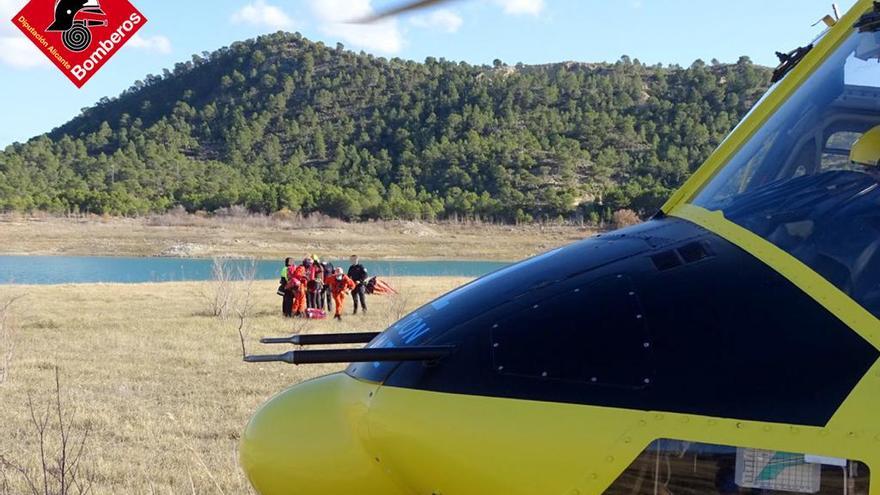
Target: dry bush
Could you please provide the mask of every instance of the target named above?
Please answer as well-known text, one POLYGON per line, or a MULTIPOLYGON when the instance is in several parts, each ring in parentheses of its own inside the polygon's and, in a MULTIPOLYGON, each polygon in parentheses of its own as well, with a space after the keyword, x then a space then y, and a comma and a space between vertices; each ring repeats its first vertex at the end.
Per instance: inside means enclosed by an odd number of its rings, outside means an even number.
POLYGON ((342 228, 349 224, 341 220, 319 213, 313 213, 305 215, 287 210, 282 210, 271 215, 245 213, 233 207, 227 211, 223 209, 217 211, 212 219, 214 224, 246 228, 297 229, 315 229, 342 228))
POLYGON ((267 215, 249 212, 246 208, 239 206, 234 206, 226 208, 222 208, 211 214, 205 212, 187 213, 183 208, 177 207, 165 213, 152 215, 145 220, 146 226, 159 227, 197 227, 218 228, 225 227, 248 228, 299 229, 343 228, 348 224, 344 221, 319 213, 314 213, 306 215, 286 209, 267 215))
POLYGON ((257 265, 255 259, 240 260, 218 257, 214 257, 212 264, 212 274, 210 283, 203 289, 200 295, 207 305, 206 311, 207 315, 226 320, 233 316, 243 319, 250 316, 254 308, 253 287, 256 279, 257 265))
POLYGON ((400 320, 408 314, 409 302, 408 297, 400 292, 396 294, 389 294, 385 296, 389 302, 387 306, 388 324, 390 325, 400 320))
POLYGON ((214 215, 221 218, 246 218, 251 216, 250 211, 246 207, 239 205, 231 205, 233 206, 220 208, 215 211, 214 215))
POLYGON ((299 217, 299 215, 291 211, 287 208, 283 208, 275 212, 270 215, 272 220, 280 222, 289 222, 299 217))
POLYGON ((16 320, 12 312, 12 305, 24 296, 18 296, 10 299, 5 302, 0 303, 0 386, 9 378, 11 367, 15 352, 15 345, 18 328, 16 320))
POLYGON ((257 301, 254 297, 254 287, 256 279, 257 267, 256 260, 233 260, 225 258, 213 258, 211 281, 201 293, 201 297, 207 304, 207 315, 226 321, 234 317, 235 326, 240 340, 242 356, 246 356, 246 337, 257 301))
POLYGON ((230 260, 218 257, 214 257, 212 264, 212 276, 210 285, 202 292, 202 298, 207 302, 207 315, 217 317, 225 320, 229 317, 232 304, 234 290, 233 271, 230 264, 230 260))
POLYGON ((301 215, 292 222, 292 226, 298 228, 305 228, 309 229, 316 228, 342 228, 349 224, 345 221, 320 213, 312 213, 305 216, 301 215))
POLYGON ((640 224, 642 221, 638 214, 632 210, 626 209, 622 209, 614 212, 612 216, 612 226, 616 229, 627 227, 640 224))
POLYGON ((176 205, 176 206, 167 211, 166 215, 174 217, 183 217, 188 216, 187 210, 181 205, 176 205))
POLYGON ((235 271, 236 271, 235 283, 233 283, 232 306, 234 312, 237 316, 244 317, 250 316, 254 308, 255 302, 253 298, 254 284, 256 279, 257 267, 256 260, 252 259, 240 261, 235 271))
POLYGON ((30 458, 28 463, 23 463, 11 458, 8 454, 0 452, 0 494, 7 495, 26 493, 33 495, 85 495, 91 492, 94 479, 84 462, 88 454, 88 442, 90 431, 88 425, 79 432, 73 427, 71 417, 63 405, 59 370, 56 366, 54 397, 44 408, 38 407, 29 393, 27 403, 30 418, 31 432, 36 438, 36 446, 33 452, 21 456, 30 458))
POLYGON ((145 225, 156 227, 198 227, 206 225, 209 221, 204 215, 188 214, 185 209, 177 207, 163 214, 151 215, 145 221, 145 225))

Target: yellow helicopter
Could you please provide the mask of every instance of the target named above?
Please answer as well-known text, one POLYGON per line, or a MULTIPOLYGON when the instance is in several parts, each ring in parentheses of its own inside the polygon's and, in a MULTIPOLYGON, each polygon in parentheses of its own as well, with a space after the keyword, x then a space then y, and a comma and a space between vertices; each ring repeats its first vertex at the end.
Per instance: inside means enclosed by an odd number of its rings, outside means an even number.
POLYGON ((810 45, 783 56, 772 89, 704 164, 650 222, 589 239, 503 269, 452 292, 418 310, 380 334, 301 335, 264 342, 303 345, 368 344, 365 348, 309 350, 245 358, 254 362, 350 362, 349 369, 287 389, 260 408, 245 429, 240 448, 241 463, 255 489, 262 495, 551 495, 810 494, 880 495, 880 152, 880 2, 861 0, 810 45))

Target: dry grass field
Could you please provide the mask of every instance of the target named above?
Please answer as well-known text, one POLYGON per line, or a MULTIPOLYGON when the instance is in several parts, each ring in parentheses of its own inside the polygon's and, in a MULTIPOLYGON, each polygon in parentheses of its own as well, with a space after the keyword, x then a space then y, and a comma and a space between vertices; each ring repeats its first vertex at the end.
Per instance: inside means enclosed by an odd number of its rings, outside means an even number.
POLYGON ((333 219, 278 218, 257 216, 204 218, 193 215, 168 215, 135 219, 91 217, 73 219, 44 216, 25 217, 14 215, 0 215, 1 254, 207 257, 228 256, 263 259, 280 259, 295 253, 318 253, 324 258, 345 259, 354 252, 366 259, 455 259, 503 261, 521 259, 595 234, 596 230, 589 227, 528 225, 521 226, 463 223, 428 224, 412 222, 378 222, 349 224, 333 219))
MULTIPOLYGON (((339 366, 248 365, 242 362, 237 316, 224 321, 207 315, 209 307, 205 297, 213 292, 213 282, 130 285, 0 286, 0 303, 23 294, 11 307, 17 332, 9 378, 0 385, 0 453, 8 462, 0 474, 0 494, 28 494, 19 466, 41 483, 38 435, 32 423, 29 401, 31 396, 38 422, 54 398, 56 366, 59 372, 64 413, 70 442, 68 463, 83 431, 88 431, 79 478, 92 477, 94 494, 241 494, 252 493, 237 463, 237 441, 250 415, 264 401, 290 385, 343 368, 339 366)), ((259 336, 286 335, 295 332, 380 331, 405 312, 463 283, 464 279, 399 278, 391 281, 403 294, 398 299, 370 297, 371 309, 367 316, 347 316, 341 324, 334 321, 293 321, 281 319, 275 282, 255 282, 244 332, 249 352, 286 351, 259 345, 259 336)), ((56 412, 51 406, 47 430, 47 455, 51 464, 58 452, 56 412)), ((237 304, 244 308, 244 285, 236 288, 237 304)))

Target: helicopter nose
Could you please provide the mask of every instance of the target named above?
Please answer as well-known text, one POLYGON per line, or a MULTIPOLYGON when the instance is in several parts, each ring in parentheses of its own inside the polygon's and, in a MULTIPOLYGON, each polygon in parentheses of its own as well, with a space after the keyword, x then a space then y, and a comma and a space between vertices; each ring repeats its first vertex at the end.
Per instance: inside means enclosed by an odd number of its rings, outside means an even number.
POLYGON ((368 400, 376 386, 361 382, 343 374, 336 374, 310 381, 283 392, 262 406, 247 426, 241 441, 240 452, 241 464, 253 486, 262 495, 306 495, 356 493, 366 495, 394 495, 402 493, 379 467, 364 445, 366 438, 365 416, 368 409, 368 400))

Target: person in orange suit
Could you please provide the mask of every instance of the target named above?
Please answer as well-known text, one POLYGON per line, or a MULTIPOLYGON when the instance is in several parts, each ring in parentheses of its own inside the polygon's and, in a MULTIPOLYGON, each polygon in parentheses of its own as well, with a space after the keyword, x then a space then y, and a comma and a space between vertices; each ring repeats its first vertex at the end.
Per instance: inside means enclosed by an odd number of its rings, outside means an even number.
POLYGON ((333 274, 325 279, 325 284, 329 286, 335 303, 335 314, 334 318, 341 321, 341 317, 345 300, 348 293, 356 287, 356 283, 351 278, 344 274, 342 268, 340 267, 335 269, 333 274))
POLYGON ((288 284, 294 293, 293 312, 293 317, 301 317, 306 315, 307 305, 306 306, 307 294, 307 275, 305 266, 301 265, 299 266, 291 266, 288 284))

